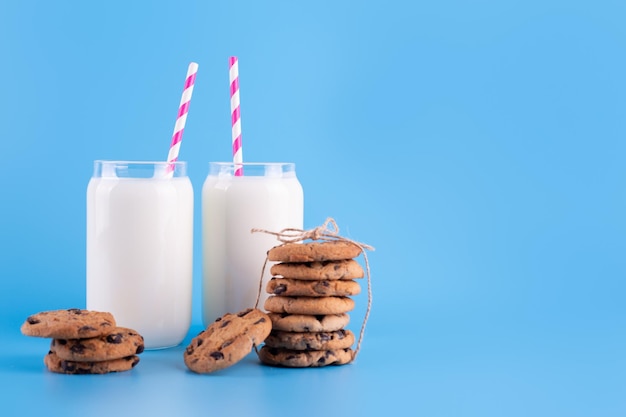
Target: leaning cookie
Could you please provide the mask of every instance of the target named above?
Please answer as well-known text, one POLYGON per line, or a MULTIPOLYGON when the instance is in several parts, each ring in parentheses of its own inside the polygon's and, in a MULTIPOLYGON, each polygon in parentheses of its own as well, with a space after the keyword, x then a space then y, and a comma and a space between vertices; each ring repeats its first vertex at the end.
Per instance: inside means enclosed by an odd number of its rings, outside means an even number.
POLYGON ((343 365, 351 362, 353 357, 353 352, 351 348, 333 350, 309 351, 299 351, 263 346, 259 351, 259 357, 262 363, 273 366, 290 367, 320 367, 332 365, 343 365))
POLYGON ((46 311, 35 314, 28 317, 21 327, 21 331, 24 335, 38 337, 65 339, 89 338, 108 334, 115 329, 116 325, 115 319, 111 313, 86 310, 75 308, 71 309, 63 310, 46 311))
POLYGON ((356 279, 364 277, 364 270, 357 261, 351 259, 344 260, 317 262, 293 262, 289 263, 285 262, 276 264, 271 267, 270 271, 272 275, 288 278, 307 280, 322 280, 327 279, 331 280, 344 279, 356 279))
POLYGON ((306 262, 323 261, 344 260, 357 257, 362 251, 360 247, 352 242, 342 241, 328 241, 324 242, 298 243, 287 243, 273 248, 268 251, 268 257, 269 261, 282 262, 306 262))
POLYGON ((271 322, 268 316, 258 309, 248 309, 236 314, 229 313, 219 318, 193 339, 184 352, 184 362, 189 369, 197 373, 211 373, 228 367, 238 362, 251 352, 253 346, 262 343, 271 331, 271 322))
POLYGON ((93 338, 83 339, 54 339, 51 341, 50 350, 56 354, 59 358, 69 361, 102 361, 122 358, 142 353, 144 350, 144 340, 142 336, 134 330, 121 327, 117 327, 109 334, 93 338))
POLYGON ((309 315, 280 313, 267 313, 271 320, 273 330, 278 330, 294 332, 324 332, 340 330, 349 324, 350 316, 346 313, 322 315, 309 315))
POLYGON ((350 296, 359 294, 361 289, 360 285, 355 280, 323 280, 313 281, 284 278, 272 278, 268 283, 266 287, 266 292, 270 294, 288 296, 306 296, 311 297, 334 296, 350 296))
POLYGON ((351 298, 347 297, 330 296, 320 297, 298 297, 280 296, 272 295, 266 299, 264 306, 267 311, 278 313, 300 314, 311 315, 316 315, 339 314, 351 311, 354 307, 355 303, 351 298))
POLYGON ((123 358, 101 361, 90 361, 86 362, 76 361, 70 361, 59 358, 54 352, 49 352, 44 358, 44 363, 51 372, 66 374, 102 374, 127 371, 133 368, 140 362, 139 356, 133 355, 123 358))
POLYGON ((271 333, 265 340, 265 346, 276 348, 282 348, 294 350, 333 350, 349 348, 354 344, 355 338, 353 333, 350 330, 342 329, 332 332, 289 332, 274 330, 271 333))

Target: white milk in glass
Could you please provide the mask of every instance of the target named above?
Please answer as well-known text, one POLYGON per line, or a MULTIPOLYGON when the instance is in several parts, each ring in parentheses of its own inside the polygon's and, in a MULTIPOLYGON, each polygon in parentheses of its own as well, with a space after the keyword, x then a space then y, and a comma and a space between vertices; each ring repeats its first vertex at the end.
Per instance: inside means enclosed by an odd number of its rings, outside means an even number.
POLYGON ((185 172, 185 162, 177 162, 173 175, 168 178, 164 173, 166 163, 96 161, 94 175, 87 186, 87 309, 112 312, 119 326, 135 329, 144 337, 145 347, 149 349, 170 347, 180 344, 188 332, 191 320, 192 280, 193 192, 191 183, 185 172))
MULTIPOLYGON (((250 233, 253 228, 278 232, 286 228, 303 228, 303 190, 296 176, 294 163, 243 163, 243 176, 234 176, 235 165, 231 163, 210 163, 210 170, 203 187, 202 198, 203 278, 203 321, 206 326, 225 313, 235 313, 254 306, 258 295, 262 269, 268 249, 281 243, 274 236, 263 233, 250 233)), ((267 295, 263 286, 258 307, 262 310, 267 295)), ((268 263, 263 281, 265 286, 270 276, 269 270, 272 263, 268 263)))

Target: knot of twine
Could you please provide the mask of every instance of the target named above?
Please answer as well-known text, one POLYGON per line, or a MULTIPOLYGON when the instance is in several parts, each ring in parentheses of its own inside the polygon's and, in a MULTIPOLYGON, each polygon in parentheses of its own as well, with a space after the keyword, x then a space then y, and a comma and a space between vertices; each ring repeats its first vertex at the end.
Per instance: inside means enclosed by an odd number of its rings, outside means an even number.
POLYGON ((368 245, 354 241, 339 235, 339 229, 334 219, 328 217, 327 220, 321 225, 315 228, 307 230, 292 228, 288 228, 284 229, 279 232, 275 232, 263 229, 252 229, 251 233, 260 232, 276 236, 277 240, 283 243, 297 243, 308 239, 313 240, 319 240, 328 241, 339 240, 352 243, 364 250, 374 250, 374 248, 368 245))
MULTIPOLYGON (((323 224, 315 228, 307 230, 292 228, 287 228, 277 232, 257 228, 251 229, 251 233, 261 232, 275 236, 284 245, 290 243, 295 243, 307 240, 336 241, 341 241, 348 242, 355 245, 360 248, 363 255, 366 268, 368 302, 367 307, 360 331, 357 344, 352 356, 352 361, 354 361, 360 349, 365 330, 366 325, 371 311, 372 299, 371 280, 369 262, 367 257, 366 250, 375 250, 372 246, 343 237, 339 235, 339 229, 334 219, 328 217, 323 224)), ((263 285, 263 278, 269 258, 268 254, 263 265, 255 307, 258 308, 263 285)))

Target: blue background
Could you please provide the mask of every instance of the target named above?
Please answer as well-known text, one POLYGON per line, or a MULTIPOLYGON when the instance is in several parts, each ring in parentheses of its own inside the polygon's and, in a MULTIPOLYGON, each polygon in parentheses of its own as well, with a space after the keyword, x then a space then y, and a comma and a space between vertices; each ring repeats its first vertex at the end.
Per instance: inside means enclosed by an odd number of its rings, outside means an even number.
MULTIPOLYGON (((222 1, 86 2, 59 0, 0 2, 0 120, 2 135, 0 242, 0 400, 9 414, 82 414, 87 406, 96 414, 143 412, 158 415, 293 415, 381 415, 385 413, 436 416, 622 416, 626 414, 626 308, 624 304, 626 269, 626 1, 324 1, 222 1), (42 363, 48 341, 23 337, 18 328, 30 313, 85 305, 85 194, 94 159, 164 160, 167 154, 187 65, 194 60, 200 65, 179 159, 187 161, 196 196, 193 325, 189 336, 200 330, 200 191, 210 162, 231 159, 227 61, 230 54, 239 56, 244 160, 249 161, 294 161, 305 192, 305 227, 313 227, 334 216, 343 235, 371 245, 373 305, 361 351, 354 365, 313 370, 284 370, 259 366, 254 355, 220 374, 199 376, 187 372, 182 362, 182 347, 144 354, 141 364, 130 373, 101 376, 70 377, 48 373, 42 363)), ((359 295, 350 326, 358 330, 368 298, 359 295)))

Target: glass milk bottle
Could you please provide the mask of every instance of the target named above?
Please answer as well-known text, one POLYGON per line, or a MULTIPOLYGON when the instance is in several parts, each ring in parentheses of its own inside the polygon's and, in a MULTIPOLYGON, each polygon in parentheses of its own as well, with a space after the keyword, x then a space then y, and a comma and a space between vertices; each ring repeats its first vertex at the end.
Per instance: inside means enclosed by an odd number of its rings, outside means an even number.
POLYGON ((191 320, 192 276, 193 194, 191 183, 186 173, 186 163, 118 161, 95 161, 94 171, 87 190, 87 309, 112 312, 119 326, 136 329, 144 338, 146 348, 150 349, 170 347, 180 344, 188 332, 191 320), (175 168, 169 175, 165 172, 168 166, 175 168))
MULTIPOLYGON (((303 190, 296 176, 294 163, 244 163, 210 162, 209 173, 204 183, 202 194, 203 288, 202 297, 203 321, 206 326, 225 313, 235 313, 247 308, 254 307, 257 297, 262 270, 268 250, 280 243, 275 236, 263 233, 250 233, 253 228, 278 232, 286 228, 303 228, 303 190), (243 176, 235 176, 235 168, 243 166, 243 176)), ((263 286, 259 306, 262 310, 267 295, 263 286)), ((268 263, 262 283, 268 282, 271 263, 268 263)))

